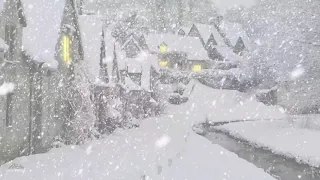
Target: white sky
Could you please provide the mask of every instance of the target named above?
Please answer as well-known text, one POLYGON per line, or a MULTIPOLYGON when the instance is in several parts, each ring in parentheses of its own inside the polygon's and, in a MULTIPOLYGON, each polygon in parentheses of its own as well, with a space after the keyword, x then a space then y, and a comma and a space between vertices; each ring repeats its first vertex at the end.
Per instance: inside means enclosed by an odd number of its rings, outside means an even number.
POLYGON ((221 10, 224 10, 235 5, 242 5, 246 7, 248 7, 252 6, 255 2, 257 0, 214 0, 218 6, 221 10))

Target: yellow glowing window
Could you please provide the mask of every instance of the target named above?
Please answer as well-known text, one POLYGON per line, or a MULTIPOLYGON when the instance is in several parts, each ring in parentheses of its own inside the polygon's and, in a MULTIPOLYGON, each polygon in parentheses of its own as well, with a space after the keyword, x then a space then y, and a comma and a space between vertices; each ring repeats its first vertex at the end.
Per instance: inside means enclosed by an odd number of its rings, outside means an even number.
POLYGON ((63 60, 66 64, 70 65, 71 64, 70 51, 70 40, 69 36, 65 35, 64 37, 63 35, 62 44, 62 50, 63 60))
POLYGON ((167 67, 168 63, 168 61, 164 60, 160 60, 159 62, 159 66, 163 67, 167 67))
POLYGON ((195 72, 200 72, 202 70, 202 66, 199 64, 195 64, 197 65, 193 65, 192 70, 195 72))
POLYGON ((160 45, 160 53, 166 53, 167 51, 167 45, 163 43, 163 44, 160 45))

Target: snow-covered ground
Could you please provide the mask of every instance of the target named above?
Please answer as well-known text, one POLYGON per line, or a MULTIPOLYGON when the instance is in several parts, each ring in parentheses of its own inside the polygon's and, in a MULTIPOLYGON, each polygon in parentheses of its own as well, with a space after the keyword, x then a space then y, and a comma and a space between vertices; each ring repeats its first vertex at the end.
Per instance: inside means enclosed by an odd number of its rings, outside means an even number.
POLYGON ((316 146, 319 142, 320 133, 318 125, 320 121, 320 116, 301 116, 299 117, 291 117, 287 119, 283 120, 270 121, 270 120, 247 122, 232 123, 221 126, 215 128, 226 132, 235 137, 246 140, 259 147, 271 150, 276 154, 282 155, 294 159, 298 162, 309 164, 316 167, 320 166, 320 146, 316 146))
POLYGON ((262 103, 256 101, 255 97, 249 94, 241 93, 237 91, 233 90, 223 90, 207 88, 207 87, 193 80, 188 85, 186 90, 184 94, 186 96, 190 94, 188 103, 181 105, 181 114, 185 117, 190 120, 195 124, 204 121, 216 122, 231 121, 244 120, 267 119, 278 119, 285 118, 284 110, 280 107, 276 106, 267 106, 262 103))
POLYGON ((166 114, 160 117, 147 119, 143 121, 140 128, 136 129, 115 131, 115 133, 100 140, 96 140, 81 146, 66 146, 62 148, 52 150, 48 153, 18 158, 0 167, 0 179, 21 179, 25 180, 34 179, 48 179, 46 180, 66 179, 70 180, 75 179, 122 179, 126 180, 139 179, 220 179, 237 180, 241 179, 250 180, 254 180, 275 179, 262 170, 240 158, 235 154, 228 151, 217 145, 213 144, 208 140, 194 133, 192 129, 192 125, 205 121, 208 116, 211 120, 220 121, 226 121, 242 119, 257 113, 259 118, 283 116, 277 107, 268 107, 254 101, 253 99, 249 100, 242 94, 234 91, 218 90, 211 89, 193 81, 187 88, 185 95, 190 94, 189 101, 182 105, 178 106, 170 105, 166 114), (23 169, 15 170, 13 163, 23 166, 23 169), (253 107, 252 112, 246 112, 249 110, 248 106, 253 107), (241 104, 247 108, 241 108, 241 104))

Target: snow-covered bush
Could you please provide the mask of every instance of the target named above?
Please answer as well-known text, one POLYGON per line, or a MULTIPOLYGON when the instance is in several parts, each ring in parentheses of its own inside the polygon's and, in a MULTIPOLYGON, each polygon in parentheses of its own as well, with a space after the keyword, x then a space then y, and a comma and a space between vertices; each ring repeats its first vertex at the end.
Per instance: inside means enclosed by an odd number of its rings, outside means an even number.
POLYGON ((61 109, 64 109, 62 114, 63 120, 64 118, 62 137, 64 141, 68 144, 80 144, 85 142, 88 138, 92 137, 95 132, 94 126, 96 119, 95 112, 95 108, 93 100, 91 99, 92 95, 91 83, 89 82, 89 78, 86 70, 87 69, 80 65, 74 68, 70 79, 67 79, 67 87, 63 88, 61 92, 62 94, 62 105, 61 109))

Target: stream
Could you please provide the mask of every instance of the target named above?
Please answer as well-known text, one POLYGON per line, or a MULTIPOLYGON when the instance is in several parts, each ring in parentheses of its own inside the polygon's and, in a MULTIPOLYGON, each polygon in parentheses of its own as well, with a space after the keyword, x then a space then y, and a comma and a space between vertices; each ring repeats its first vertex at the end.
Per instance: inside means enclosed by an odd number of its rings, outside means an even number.
MULTIPOLYGON (((297 163, 294 159, 290 159, 279 155, 274 154, 270 151, 258 148, 243 140, 237 139, 221 131, 215 129, 209 126, 204 125, 204 130, 207 132, 204 136, 213 143, 219 145, 232 152, 237 154, 241 158, 253 164, 259 168, 263 169, 274 177, 279 180, 320 180, 320 169, 318 168, 310 167, 309 165, 297 163)), ((215 125, 220 125, 219 123, 215 125)))

